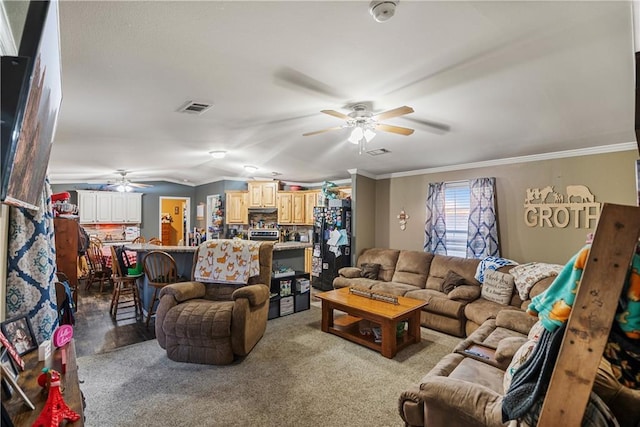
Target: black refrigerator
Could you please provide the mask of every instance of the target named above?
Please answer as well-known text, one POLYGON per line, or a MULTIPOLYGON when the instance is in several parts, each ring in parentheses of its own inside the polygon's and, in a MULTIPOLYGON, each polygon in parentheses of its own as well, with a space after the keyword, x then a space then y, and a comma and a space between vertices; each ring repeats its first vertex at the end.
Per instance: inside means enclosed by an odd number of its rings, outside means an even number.
POLYGON ((344 206, 314 207, 313 251, 312 268, 312 287, 325 291, 333 289, 333 279, 338 276, 338 269, 351 265, 351 227, 352 223, 351 210, 346 201, 338 200, 328 200, 333 204, 339 204, 344 206))

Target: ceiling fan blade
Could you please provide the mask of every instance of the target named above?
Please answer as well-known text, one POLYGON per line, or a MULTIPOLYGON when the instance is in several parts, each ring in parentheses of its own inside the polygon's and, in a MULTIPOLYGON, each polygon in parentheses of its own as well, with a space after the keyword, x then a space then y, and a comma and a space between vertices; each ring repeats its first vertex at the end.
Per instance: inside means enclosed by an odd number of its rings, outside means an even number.
POLYGON ((342 129, 342 126, 338 126, 340 127, 334 127, 321 130, 312 132, 304 133, 303 136, 310 136, 323 133, 329 131, 342 129))
POLYGON ((342 113, 338 112, 334 110, 321 110, 322 113, 326 114, 345 120, 353 120, 353 118, 349 116, 342 113))
POLYGON ((414 129, 383 124, 378 123, 375 127, 377 131, 378 130, 399 134, 407 136, 412 134, 414 133, 414 129))
POLYGON ((446 124, 433 121, 429 120, 419 119, 408 117, 406 117, 401 120, 406 120, 425 127, 427 130, 437 134, 443 135, 451 130, 450 126, 446 124))
POLYGON ((334 88, 303 73, 294 69, 288 67, 284 67, 274 72, 275 81, 289 87, 301 88, 313 92, 334 98, 341 99, 347 98, 349 97, 334 88))
POLYGON ((374 119, 380 121, 395 117, 396 117, 414 112, 413 108, 406 106, 402 106, 373 116, 374 119))
POLYGON ((141 188, 149 188, 154 186, 150 184, 132 183, 127 184, 132 187, 141 188))

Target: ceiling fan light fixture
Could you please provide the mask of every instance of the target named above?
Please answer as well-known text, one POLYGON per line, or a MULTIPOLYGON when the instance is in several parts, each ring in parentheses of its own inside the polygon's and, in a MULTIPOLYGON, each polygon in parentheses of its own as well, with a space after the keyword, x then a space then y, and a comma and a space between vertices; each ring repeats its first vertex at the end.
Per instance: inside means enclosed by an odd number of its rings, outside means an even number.
POLYGON ((375 131, 369 128, 365 129, 365 130, 363 135, 367 142, 370 142, 376 135, 375 131))
POLYGON ((209 154, 215 159, 223 159, 226 155, 227 152, 223 150, 213 150, 215 151, 210 151, 209 154))
POLYGON ((364 133, 362 129, 358 124, 352 131, 350 136, 348 139, 349 142, 353 144, 358 144, 363 137, 364 133))
POLYGON ((257 171, 258 169, 257 167, 250 165, 245 165, 244 168, 245 171, 249 173, 253 173, 257 171))

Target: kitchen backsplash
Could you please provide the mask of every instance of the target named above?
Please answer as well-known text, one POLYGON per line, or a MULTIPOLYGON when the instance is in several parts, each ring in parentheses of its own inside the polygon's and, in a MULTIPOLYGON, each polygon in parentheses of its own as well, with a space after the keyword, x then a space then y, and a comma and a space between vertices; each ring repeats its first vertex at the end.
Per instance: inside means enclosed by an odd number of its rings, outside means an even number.
POLYGON ((140 235, 140 228, 137 226, 129 226, 114 224, 84 224, 83 227, 90 236, 95 236, 104 242, 115 241, 131 241, 140 235))

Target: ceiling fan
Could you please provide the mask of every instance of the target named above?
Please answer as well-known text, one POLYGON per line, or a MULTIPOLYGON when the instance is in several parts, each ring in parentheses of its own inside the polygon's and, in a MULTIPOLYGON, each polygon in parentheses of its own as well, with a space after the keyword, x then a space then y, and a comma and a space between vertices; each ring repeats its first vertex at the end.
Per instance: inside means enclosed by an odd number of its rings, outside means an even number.
POLYGON ((414 112, 413 108, 406 106, 400 107, 380 113, 374 114, 363 104, 356 104, 351 107, 353 111, 347 114, 344 114, 334 110, 322 110, 321 112, 347 121, 343 125, 312 132, 304 133, 303 136, 308 136, 315 135, 326 132, 346 128, 353 128, 348 141, 352 143, 360 145, 360 155, 365 149, 366 143, 372 140, 376 135, 375 131, 383 131, 407 136, 414 133, 414 129, 404 127, 394 126, 382 123, 380 121, 412 113, 414 112))
POLYGON ((135 183, 128 180, 126 176, 128 172, 124 170, 118 170, 117 172, 121 177, 116 181, 107 185, 107 187, 114 188, 120 192, 131 192, 135 188, 148 188, 153 186, 148 184, 135 183))

